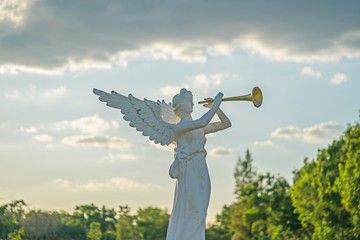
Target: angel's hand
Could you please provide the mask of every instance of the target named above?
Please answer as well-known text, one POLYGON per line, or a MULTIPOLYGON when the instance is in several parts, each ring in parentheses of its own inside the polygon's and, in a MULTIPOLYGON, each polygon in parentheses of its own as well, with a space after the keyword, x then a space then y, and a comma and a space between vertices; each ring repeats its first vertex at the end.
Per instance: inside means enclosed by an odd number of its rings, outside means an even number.
POLYGON ((209 97, 210 98, 204 98, 205 101, 209 101, 206 103, 202 105, 207 108, 211 108, 213 105, 213 100, 214 102, 213 98, 209 97))
POLYGON ((215 98, 213 102, 215 104, 216 104, 220 105, 222 100, 222 98, 224 94, 220 92, 215 96, 215 98))

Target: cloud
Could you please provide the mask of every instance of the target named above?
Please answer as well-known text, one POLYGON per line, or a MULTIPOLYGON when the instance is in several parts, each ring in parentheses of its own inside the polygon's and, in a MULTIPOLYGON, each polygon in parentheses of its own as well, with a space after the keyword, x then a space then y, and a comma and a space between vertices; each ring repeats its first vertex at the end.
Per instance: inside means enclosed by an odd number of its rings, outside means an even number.
POLYGON ((35 85, 31 85, 26 88, 19 90, 21 89, 15 89, 5 92, 5 97, 8 99, 15 100, 20 99, 25 101, 32 100, 47 100, 52 99, 66 95, 68 91, 65 87, 62 86, 50 89, 38 89, 35 85))
POLYGON ((119 128, 119 126, 118 122, 114 120, 110 121, 107 121, 97 115, 92 116, 84 117, 74 120, 66 120, 53 123, 49 128, 52 130, 57 131, 68 130, 68 129, 81 131, 83 133, 90 133, 94 134, 102 132, 113 129, 115 129, 119 128))
POLYGON ((52 142, 54 139, 51 135, 47 134, 37 134, 39 135, 35 135, 33 138, 36 140, 40 142, 52 142))
POLYGON ((53 97, 62 96, 66 94, 67 93, 67 89, 66 88, 61 86, 61 87, 56 88, 45 91, 44 94, 45 97, 53 97))
POLYGON ((312 143, 316 143, 328 141, 339 136, 345 128, 333 120, 328 122, 320 123, 303 129, 293 126, 284 127, 275 129, 270 135, 275 138, 290 139, 300 139, 305 142, 312 143))
POLYGON ((127 153, 119 153, 115 154, 109 153, 106 160, 101 160, 100 163, 107 162, 113 163, 118 162, 124 162, 133 161, 137 160, 137 157, 135 155, 127 153))
POLYGON ((319 72, 317 72, 310 67, 304 67, 301 71, 301 75, 306 76, 308 76, 316 78, 321 78, 322 74, 319 72))
POLYGON ((160 90, 161 94, 167 97, 171 97, 180 92, 181 88, 187 88, 192 90, 193 91, 198 91, 204 93, 205 93, 212 89, 217 89, 222 83, 226 78, 234 78, 238 76, 234 74, 224 73, 220 73, 218 74, 207 75, 203 74, 199 74, 189 77, 187 81, 186 82, 182 84, 177 86, 173 85, 169 85, 161 88, 160 90))
POLYGON ((38 129, 37 131, 37 128, 33 127, 23 127, 23 126, 19 128, 20 131, 26 133, 37 133, 38 129))
POLYGON ((16 99, 20 97, 21 95, 20 91, 16 89, 12 90, 5 92, 5 97, 9 99, 16 99))
POLYGON ((0 23, 5 22, 10 22, 17 26, 21 25, 24 19, 26 13, 28 9, 33 2, 33 0, 21 1, 23 0, 2 0, 0 3, 0 23))
POLYGON ((74 146, 94 147, 103 148, 119 149, 123 150, 127 150, 131 148, 131 143, 125 139, 121 138, 108 136, 90 135, 73 135, 71 136, 67 136, 62 139, 62 143, 67 145, 74 146))
POLYGON ((119 177, 115 177, 113 178, 105 179, 103 180, 91 181, 83 183, 78 183, 72 182, 66 179, 54 179, 52 182, 58 186, 58 187, 68 189, 74 191, 93 191, 116 190, 148 190, 157 189, 161 187, 154 184, 143 184, 133 180, 127 178, 119 177))
POLYGON ((340 135, 343 130, 344 130, 343 126, 339 125, 337 122, 333 121, 329 121, 329 122, 322 123, 306 128, 303 129, 303 140, 306 142, 318 142, 327 141, 340 135))
POLYGON ((301 138, 302 134, 302 129, 299 128, 291 125, 289 126, 275 129, 271 134, 272 137, 279 138, 287 139, 294 138, 301 138))
POLYGON ((274 143, 270 140, 265 140, 267 141, 255 141, 254 144, 256 146, 272 146, 273 144, 274 143))
POLYGON ((233 152, 231 148, 224 147, 218 146, 220 147, 216 147, 212 149, 208 152, 209 156, 213 157, 230 156, 234 153, 233 152))
POLYGON ((334 75, 330 82, 330 84, 335 85, 339 85, 347 82, 348 80, 348 78, 346 74, 342 73, 338 73, 334 75))
POLYGON ((238 50, 244 50, 251 54, 279 61, 295 61, 299 62, 316 61, 334 61, 344 58, 360 58, 360 38, 358 2, 352 1, 345 4, 335 1, 330 4, 324 0, 315 1, 309 9, 306 2, 296 4, 283 0, 279 0, 260 9, 255 1, 211 1, 200 0, 195 3, 191 0, 162 2, 152 1, 146 3, 134 1, 89 1, 85 0, 69 1, 48 0, 43 1, 3 0, 0 5, 0 74, 14 74, 23 72, 42 74, 61 74, 67 71, 77 71, 81 69, 97 68, 106 69, 116 66, 126 67, 129 62, 138 59, 153 61, 162 61, 205 62, 210 57, 227 56, 238 50))

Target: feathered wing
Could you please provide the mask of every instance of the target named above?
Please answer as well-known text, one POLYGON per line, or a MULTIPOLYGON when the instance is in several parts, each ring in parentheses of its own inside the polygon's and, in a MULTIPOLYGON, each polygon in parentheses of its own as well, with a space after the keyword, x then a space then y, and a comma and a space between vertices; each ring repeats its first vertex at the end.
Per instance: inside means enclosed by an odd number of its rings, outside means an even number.
POLYGON ((162 115, 162 108, 169 110, 170 104, 168 107, 161 105, 167 103, 163 102, 156 102, 145 99, 141 100, 131 95, 131 94, 127 97, 120 94, 114 91, 110 93, 105 92, 101 90, 93 88, 94 94, 98 95, 100 101, 105 102, 107 106, 114 108, 120 109, 122 114, 124 115, 123 119, 130 122, 129 125, 139 131, 145 136, 147 136, 156 143, 160 143, 162 145, 167 145, 171 144, 174 140, 173 133, 171 127, 172 123, 163 120, 162 115))

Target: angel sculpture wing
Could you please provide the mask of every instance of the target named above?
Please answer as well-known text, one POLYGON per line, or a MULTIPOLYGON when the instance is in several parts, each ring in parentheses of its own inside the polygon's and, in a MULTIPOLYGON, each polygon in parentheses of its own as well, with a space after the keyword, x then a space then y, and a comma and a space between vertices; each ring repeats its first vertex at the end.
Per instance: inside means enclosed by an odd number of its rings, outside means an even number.
POLYGON ((93 90, 94 94, 98 95, 100 101, 105 102, 107 106, 114 108, 120 109, 122 114, 124 115, 123 119, 130 122, 129 125, 136 128, 136 130, 142 132, 143 135, 148 137, 156 143, 160 143, 162 145, 169 145, 175 140, 171 128, 172 124, 176 123, 178 119, 175 114, 172 106, 164 101, 159 101, 155 102, 147 99, 141 100, 131 95, 131 94, 127 97, 116 92, 112 91, 109 93, 94 88, 93 90))

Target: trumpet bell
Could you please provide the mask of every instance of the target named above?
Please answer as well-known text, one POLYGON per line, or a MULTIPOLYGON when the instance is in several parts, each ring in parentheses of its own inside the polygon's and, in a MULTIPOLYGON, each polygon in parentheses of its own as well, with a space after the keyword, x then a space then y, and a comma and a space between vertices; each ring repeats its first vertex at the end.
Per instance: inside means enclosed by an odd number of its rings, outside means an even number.
POLYGON ((262 105, 263 95, 261 89, 258 87, 254 87, 252 91, 252 101, 255 107, 260 107, 262 105))

